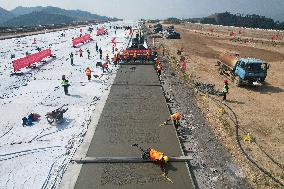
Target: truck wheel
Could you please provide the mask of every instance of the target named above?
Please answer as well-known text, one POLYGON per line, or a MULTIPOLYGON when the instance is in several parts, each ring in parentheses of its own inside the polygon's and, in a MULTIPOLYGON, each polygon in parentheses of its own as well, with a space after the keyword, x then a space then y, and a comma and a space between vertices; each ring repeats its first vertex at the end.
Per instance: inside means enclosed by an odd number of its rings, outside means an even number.
POLYGON ((242 83, 242 79, 238 76, 236 76, 234 82, 235 80, 235 85, 238 87, 240 87, 242 83))

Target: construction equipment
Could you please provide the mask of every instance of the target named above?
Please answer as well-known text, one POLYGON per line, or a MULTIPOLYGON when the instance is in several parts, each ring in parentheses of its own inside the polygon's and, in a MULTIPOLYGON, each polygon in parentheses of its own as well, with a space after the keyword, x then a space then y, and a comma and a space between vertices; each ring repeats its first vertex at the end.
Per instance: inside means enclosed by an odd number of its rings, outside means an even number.
POLYGON ((231 78, 235 83, 235 85, 239 87, 240 86, 244 84, 253 85, 260 85, 265 79, 267 75, 267 71, 269 68, 269 64, 261 60, 253 58, 240 58, 240 54, 236 52, 232 53, 224 52, 219 55, 219 60, 218 58, 217 65, 219 70, 219 74, 224 75, 231 78))
POLYGON ((152 30, 156 33, 159 33, 163 31, 163 28, 161 24, 156 24, 155 26, 154 24, 154 29, 152 30))
POLYGON ((46 118, 49 124, 56 123, 54 124, 58 124, 62 123, 64 119, 63 120, 63 115, 68 109, 69 108, 63 109, 64 106, 63 106, 57 109, 52 111, 53 112, 49 112, 46 114, 46 118))
MULTIPOLYGON (((142 154, 142 157, 88 157, 77 159, 71 160, 74 161, 77 163, 142 163, 153 162, 155 161, 148 159, 150 158, 145 157, 144 158, 142 154)), ((179 157, 169 157, 169 162, 185 162, 189 161, 193 159, 191 156, 181 156, 179 157)), ((133 144, 130 146, 136 147, 143 152, 143 154, 147 153, 147 150, 145 150, 140 146, 137 144, 133 144)))
MULTIPOLYGON (((84 157, 86 158, 75 159, 71 160, 79 164, 92 163, 152 163, 155 161, 148 159, 144 159, 141 157, 84 157)), ((193 159, 192 156, 181 156, 177 157, 169 157, 169 162, 187 162, 193 159)))

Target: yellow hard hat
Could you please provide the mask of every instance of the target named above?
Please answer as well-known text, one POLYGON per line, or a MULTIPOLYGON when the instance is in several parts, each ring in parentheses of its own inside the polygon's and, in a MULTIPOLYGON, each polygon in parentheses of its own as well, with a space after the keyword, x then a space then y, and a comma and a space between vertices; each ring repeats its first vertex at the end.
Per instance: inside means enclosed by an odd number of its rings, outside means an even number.
POLYGON ((168 156, 164 156, 163 159, 165 162, 166 164, 169 160, 168 156))

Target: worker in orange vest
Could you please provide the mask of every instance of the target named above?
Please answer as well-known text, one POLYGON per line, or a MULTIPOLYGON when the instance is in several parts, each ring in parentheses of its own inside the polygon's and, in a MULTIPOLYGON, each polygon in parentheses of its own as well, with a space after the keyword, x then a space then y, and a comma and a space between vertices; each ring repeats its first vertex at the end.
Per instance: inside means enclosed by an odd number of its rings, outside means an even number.
POLYGON ((113 62, 116 68, 117 62, 117 55, 115 54, 114 53, 113 62))
POLYGON ((147 51, 146 56, 147 61, 151 60, 150 59, 150 55, 149 51, 147 51))
POLYGON ((177 112, 173 114, 172 113, 168 120, 163 123, 165 125, 171 120, 172 120, 176 129, 180 126, 180 124, 181 114, 178 112, 177 112))
POLYGON ((134 64, 137 59, 137 52, 135 51, 133 55, 133 56, 134 64))
POLYGON ((156 68, 159 78, 161 75, 162 66, 159 62, 156 68))
POLYGON ((124 51, 124 56, 123 54, 124 61, 128 62, 128 52, 126 51, 124 51))
POLYGON ((90 82, 91 80, 91 71, 89 67, 87 67, 85 71, 87 77, 90 82))
POLYGON ((138 148, 143 152, 142 154, 142 158, 146 160, 152 160, 154 163, 159 164, 164 176, 168 175, 167 174, 166 167, 165 169, 167 162, 168 164, 169 159, 170 158, 163 153, 154 149, 155 148, 149 148, 146 150, 145 150, 137 144, 133 144, 132 146, 134 146, 138 148))
POLYGON ((119 63, 121 59, 121 55, 119 51, 117 54, 117 59, 118 63, 119 63))

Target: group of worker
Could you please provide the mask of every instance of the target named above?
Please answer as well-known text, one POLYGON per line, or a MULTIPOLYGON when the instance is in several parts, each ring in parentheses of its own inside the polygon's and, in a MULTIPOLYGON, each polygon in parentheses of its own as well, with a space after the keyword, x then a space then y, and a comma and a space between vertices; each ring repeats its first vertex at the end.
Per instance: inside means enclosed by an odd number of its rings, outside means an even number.
POLYGON ((122 56, 121 56, 123 60, 124 60, 128 63, 129 61, 133 61, 134 64, 137 60, 142 60, 142 62, 148 62, 150 61, 152 57, 156 57, 157 55, 156 50, 149 52, 151 51, 146 51, 146 52, 142 54, 135 50, 133 53, 129 53, 128 51, 124 51, 122 56))
MULTIPOLYGON (((150 148, 146 150, 145 150, 137 145, 136 143, 135 146, 139 147, 142 152, 142 158, 145 159, 149 159, 153 161, 155 163, 159 165, 163 173, 163 176, 166 176, 167 174, 166 166, 169 160, 169 157, 162 152, 159 151, 154 149, 155 148, 150 148)), ((169 121, 173 121, 174 125, 176 128, 176 129, 180 126, 181 114, 178 112, 177 112, 170 115, 169 119, 168 119, 162 124, 164 125, 168 124, 169 121)))

